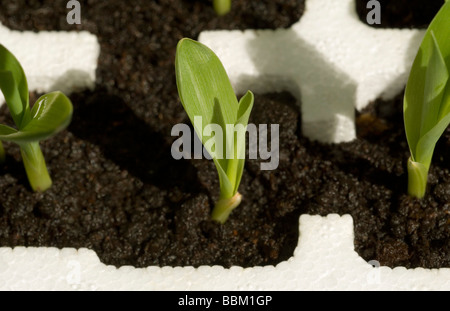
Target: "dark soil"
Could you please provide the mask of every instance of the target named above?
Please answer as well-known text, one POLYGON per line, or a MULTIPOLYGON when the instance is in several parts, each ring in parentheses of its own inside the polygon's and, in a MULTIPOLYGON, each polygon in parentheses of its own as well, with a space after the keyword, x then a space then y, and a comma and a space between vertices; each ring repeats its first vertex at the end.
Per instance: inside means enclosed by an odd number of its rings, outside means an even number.
MULTIPOLYGON (((68 130, 41 144, 55 185, 46 193, 31 193, 17 147, 6 143, 8 158, 0 178, 0 246, 24 246, 85 247, 94 249, 105 264, 144 266, 231 265, 249 266, 275 264, 291 257, 298 240, 298 219, 301 214, 351 214, 354 218, 356 251, 367 260, 379 260, 382 265, 431 268, 450 267, 450 164, 444 160, 449 158, 450 131, 446 132, 436 149, 427 197, 421 202, 405 195, 406 182, 405 167, 408 151, 402 125, 401 96, 389 103, 376 102, 358 116, 358 139, 350 144, 325 145, 310 141, 301 135, 300 114, 294 99, 288 94, 257 95, 251 121, 256 124, 280 123, 280 167, 275 171, 259 171, 259 161, 248 160, 240 189, 245 199, 224 226, 209 220, 210 211, 218 195, 218 179, 213 163, 205 160, 173 160, 170 153, 172 125, 188 120, 178 99, 173 65, 176 42, 183 37, 196 38, 201 30, 287 27, 299 19, 303 9, 303 1, 272 0, 262 1, 234 1, 233 13, 223 18, 215 17, 208 1, 115 1, 98 3, 89 0, 82 4, 83 20, 80 27, 98 35, 102 48, 95 91, 72 94, 74 119, 68 130)), ((65 21, 65 1, 12 1, 2 1, 0 21, 13 29, 54 30, 74 30, 65 21)), ((0 123, 10 123, 6 107, 0 108, 0 123)))

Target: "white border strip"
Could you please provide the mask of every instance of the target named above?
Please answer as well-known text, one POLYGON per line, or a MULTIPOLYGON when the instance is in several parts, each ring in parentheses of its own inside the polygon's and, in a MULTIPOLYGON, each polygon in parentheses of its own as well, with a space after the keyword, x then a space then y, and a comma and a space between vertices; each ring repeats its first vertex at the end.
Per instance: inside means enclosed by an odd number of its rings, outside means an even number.
POLYGON ((219 266, 192 268, 151 267, 144 269, 138 269, 131 267, 116 268, 102 264, 94 252, 86 249, 66 249, 60 250, 52 248, 0 248, 0 290, 196 290, 200 291, 217 290, 401 290, 450 290, 450 269, 431 270, 423 269, 413 269, 409 270, 402 268, 391 269, 386 267, 374 268, 358 256, 353 247, 353 222, 351 216, 330 215, 326 217, 303 215, 300 219, 300 239, 293 257, 275 267, 271 266, 249 268, 233 267, 229 270, 219 266))

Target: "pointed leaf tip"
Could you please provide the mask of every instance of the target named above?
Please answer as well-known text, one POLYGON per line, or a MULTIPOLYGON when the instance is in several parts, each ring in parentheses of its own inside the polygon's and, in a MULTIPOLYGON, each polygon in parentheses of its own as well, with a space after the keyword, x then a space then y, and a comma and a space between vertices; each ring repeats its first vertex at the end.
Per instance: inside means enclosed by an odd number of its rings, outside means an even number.
POLYGON ((22 126, 29 120, 29 98, 27 80, 23 69, 20 63, 17 59, 7 48, 0 44, 0 89, 3 94, 16 126, 20 128, 22 126))

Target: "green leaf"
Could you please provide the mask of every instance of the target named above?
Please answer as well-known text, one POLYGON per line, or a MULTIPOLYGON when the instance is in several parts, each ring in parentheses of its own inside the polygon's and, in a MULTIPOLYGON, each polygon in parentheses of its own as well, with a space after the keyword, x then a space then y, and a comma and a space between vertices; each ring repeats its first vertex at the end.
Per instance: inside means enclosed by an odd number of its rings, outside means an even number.
POLYGON ((420 160, 416 161, 429 166, 431 162, 435 146, 440 137, 446 129, 450 123, 450 113, 442 119, 428 132, 423 136, 422 136, 417 145, 416 157, 420 160))
POLYGON ((19 62, 11 52, 7 50, 4 46, 0 44, 0 88, 4 96, 15 123, 18 128, 22 128, 30 120, 29 107, 29 98, 27 80, 22 67, 19 62))
POLYGON ((405 92, 404 105, 404 115, 405 129, 413 160, 417 162, 431 161, 430 152, 433 153, 434 146, 442 133, 442 128, 446 122, 440 122, 450 110, 449 94, 448 86, 449 74, 448 70, 450 59, 450 40, 448 40, 448 29, 450 29, 450 3, 446 2, 443 6, 430 25, 427 31, 413 65, 405 92), (427 151, 422 149, 427 147, 427 151))
POLYGON ((253 107, 254 101, 254 96, 252 92, 248 91, 241 99, 239 103, 239 107, 237 119, 236 124, 241 124, 245 126, 249 125, 248 124, 248 121, 253 107))
POLYGON ((227 174, 223 169, 221 165, 218 163, 216 159, 213 159, 214 162, 219 175, 220 189, 221 190, 220 197, 222 199, 231 197, 234 195, 234 191, 235 185, 232 184, 227 174))
MULTIPOLYGON (((235 179, 230 178, 229 167, 233 160, 226 160, 226 154, 227 146, 233 146, 233 137, 227 137, 226 132, 226 125, 235 125, 241 113, 244 116, 248 110, 248 106, 240 112, 240 107, 226 72, 221 62, 214 52, 204 45, 191 39, 182 39, 177 46, 176 61, 176 74, 178 91, 182 104, 194 126, 196 132, 204 145, 209 140, 215 137, 202 135, 206 126, 210 124, 217 124, 221 127, 223 134, 223 158, 218 158, 208 145, 204 147, 212 155, 218 170, 222 185, 227 189, 230 184, 232 189, 236 188, 235 179), (202 125, 196 124, 195 119, 196 116, 202 118, 202 125)), ((225 191, 229 196, 229 190, 225 191)))
POLYGON ((20 144, 34 142, 46 139, 56 134, 68 126, 71 120, 73 108, 69 99, 62 92, 53 92, 40 97, 34 106, 31 112, 31 119, 26 126, 18 131, 4 125, 0 125, 0 140, 11 141, 20 144))
POLYGON ((3 139, 3 137, 9 136, 18 132, 17 130, 8 126, 0 124, 0 139, 3 139))
POLYGON ((183 39, 178 43, 176 55, 176 77, 178 90, 181 101, 193 125, 205 148, 209 152, 213 159, 219 175, 221 192, 219 199, 216 203, 211 216, 213 220, 224 223, 234 208, 240 204, 242 197, 237 191, 242 177, 245 160, 245 146, 246 131, 255 96, 250 91, 238 102, 226 72, 218 57, 206 46, 198 42, 188 39, 183 39), (203 122, 195 122, 199 117, 203 122), (222 153, 214 152, 222 148, 222 153))
POLYGON ((432 43, 430 48, 431 52, 430 60, 426 70, 426 74, 424 94, 424 103, 422 107, 421 130, 414 155, 414 159, 419 162, 429 166, 435 146, 440 137, 447 127, 449 123, 450 119, 445 116, 440 120, 440 112, 446 109, 446 105, 448 101, 443 100, 446 87, 448 83, 449 75, 445 62, 438 45, 433 31, 431 31, 432 43))
POLYGON ((176 63, 177 86, 182 103, 192 121, 194 115, 201 116, 207 120, 220 125, 228 124, 234 124, 238 112, 239 106, 233 89, 230 82, 227 74, 219 58, 206 46, 200 43, 190 39, 182 39, 177 46, 176 63), (216 115, 219 111, 214 110, 218 106, 220 110, 221 116, 216 115), (221 124, 219 122, 225 122, 221 124))
POLYGON ((430 33, 432 38, 430 47, 431 53, 430 59, 426 71, 424 94, 424 101, 422 107, 422 112, 420 136, 422 137, 433 128, 438 120, 439 112, 440 113, 443 94, 448 81, 449 75, 445 62, 435 38, 433 30, 430 33))
MULTIPOLYGON (((242 124, 246 128, 248 124, 249 117, 253 107, 254 100, 254 96, 252 92, 248 91, 241 99, 239 104, 238 119, 236 124, 242 124)), ((245 133, 243 133, 243 137, 235 137, 235 142, 236 142, 235 146, 235 150, 239 150, 238 154, 237 162, 238 160, 237 166, 236 179, 234 193, 236 193, 240 184, 242 176, 245 163, 245 133), (243 141, 244 148, 239 149, 237 145, 240 140, 243 141)), ((241 145, 242 148, 242 142, 241 145)))
POLYGON ((450 2, 446 2, 431 23, 425 35, 411 70, 404 97, 404 118, 406 135, 411 153, 411 157, 408 163, 408 194, 421 198, 425 193, 428 173, 436 143, 450 123, 450 86, 449 82, 450 50, 450 40, 448 40, 448 31, 450 27, 450 2))
POLYGON ((442 98, 441 105, 438 117, 438 120, 442 120, 444 117, 450 113, 450 87, 448 84, 447 87, 445 89, 444 94, 442 98))
MULTIPOLYGON (((197 134, 204 145, 211 137, 202 135, 205 127, 211 123, 218 124, 224 130, 225 124, 234 122, 238 107, 238 103, 230 82, 221 62, 215 54, 207 47, 200 43, 190 39, 182 39, 178 44, 177 48, 175 65, 178 91, 182 103, 192 123, 197 134), (194 116, 198 116, 202 118, 202 125, 200 126, 194 122, 194 116)), ((227 163, 225 156, 220 159, 214 158, 216 164, 220 165, 223 171, 227 171, 227 163)), ((226 152, 226 140, 224 138, 222 148, 223 152, 226 152)), ((206 146, 207 151, 212 155, 212 151, 206 146)))

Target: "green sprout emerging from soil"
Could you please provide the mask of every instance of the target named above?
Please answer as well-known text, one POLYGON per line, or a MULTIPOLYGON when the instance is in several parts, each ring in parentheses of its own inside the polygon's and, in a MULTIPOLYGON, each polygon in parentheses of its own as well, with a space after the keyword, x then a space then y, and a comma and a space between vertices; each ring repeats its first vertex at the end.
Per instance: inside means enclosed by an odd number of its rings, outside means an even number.
POLYGON ((13 120, 17 129, 4 125, 0 125, 0 160, 5 160, 5 152, 1 140, 13 142, 19 145, 25 168, 31 187, 35 191, 45 191, 51 186, 52 182, 48 172, 42 152, 39 145, 39 141, 44 140, 54 135, 64 129, 70 122, 73 110, 71 102, 65 95, 60 92, 55 92, 44 95, 38 99, 35 105, 30 110, 29 101, 29 96, 27 80, 23 70, 20 64, 13 54, 0 44, 0 89, 4 96, 13 120))
POLYGON ((226 221, 232 211, 241 203, 242 197, 239 193, 238 189, 241 179, 245 162, 245 135, 249 117, 253 106, 254 98, 253 94, 249 91, 241 99, 239 104, 227 74, 221 62, 214 52, 204 45, 191 39, 183 39, 178 43, 176 55, 176 74, 177 84, 180 100, 205 148, 212 158, 218 171, 220 184, 220 197, 212 212, 212 219, 222 223, 226 221), (226 149, 227 157, 223 156, 226 149), (223 137, 217 133, 224 133, 223 137))
POLYGON ((404 102, 404 119, 407 138, 411 153, 408 163, 408 193, 418 198, 423 198, 426 192, 428 173, 436 144, 450 122, 450 88, 449 79, 450 57, 450 42, 449 38, 450 24, 450 1, 447 1, 432 21, 427 31, 413 65, 406 88, 404 102))
POLYGON ((216 14, 220 16, 225 15, 231 10, 231 0, 213 0, 213 6, 216 13, 216 14))

